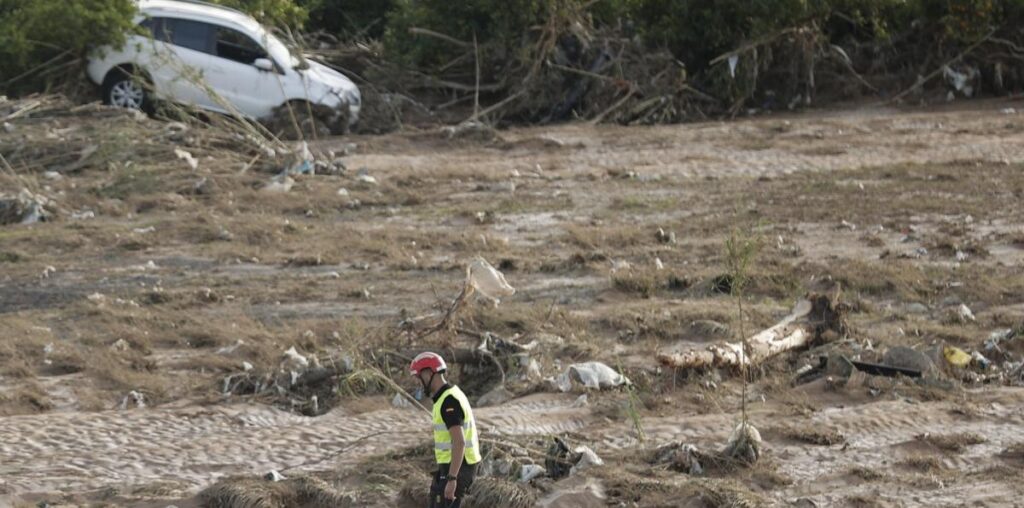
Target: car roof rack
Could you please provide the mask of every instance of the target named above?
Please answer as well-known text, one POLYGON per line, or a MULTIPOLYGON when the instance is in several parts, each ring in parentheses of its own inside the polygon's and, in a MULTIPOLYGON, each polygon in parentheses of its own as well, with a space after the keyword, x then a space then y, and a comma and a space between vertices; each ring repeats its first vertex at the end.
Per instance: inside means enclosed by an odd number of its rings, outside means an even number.
POLYGON ((172 0, 178 2, 209 7, 232 12, 248 16, 248 14, 238 9, 206 1, 200 0, 172 0))

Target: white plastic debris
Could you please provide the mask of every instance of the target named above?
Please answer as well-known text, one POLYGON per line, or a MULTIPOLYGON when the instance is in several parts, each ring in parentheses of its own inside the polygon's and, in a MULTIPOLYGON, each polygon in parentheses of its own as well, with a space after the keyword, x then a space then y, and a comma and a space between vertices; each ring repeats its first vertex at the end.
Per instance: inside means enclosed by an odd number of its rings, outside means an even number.
POLYGON ((631 265, 628 261, 622 260, 613 260, 612 263, 612 267, 611 269, 612 273, 631 269, 631 265))
POLYGON ((947 82, 955 91, 960 92, 966 97, 972 97, 974 89, 970 83, 974 81, 980 74, 978 68, 971 66, 967 66, 965 71, 962 72, 955 70, 948 66, 944 66, 943 70, 944 76, 947 82))
POLYGON ((572 403, 572 407, 577 408, 581 408, 589 406, 588 395, 586 394, 582 394, 572 403))
POLYGON ((509 297, 515 294, 516 290, 508 283, 503 274, 482 258, 478 257, 471 263, 467 269, 467 284, 486 297, 496 302, 500 302, 500 298, 509 297))
POLYGON ((286 193, 290 191, 294 185, 295 180, 288 176, 282 176, 278 176, 273 178, 269 184, 262 188, 262 191, 270 193, 286 193))
POLYGON ((133 232, 137 234, 147 234, 155 232, 156 230, 154 226, 148 226, 150 227, 142 228, 137 228, 133 229, 133 232))
POLYGON ((111 345, 111 349, 118 351, 126 351, 130 348, 130 344, 122 338, 123 339, 119 339, 111 345))
POLYGON ((138 391, 132 390, 127 396, 122 399, 120 406, 119 406, 121 410, 125 410, 129 408, 130 404, 134 404, 134 406, 141 409, 146 407, 144 395, 138 391))
POLYGON ((618 372, 610 367, 600 362, 586 362, 577 364, 570 365, 567 372, 571 379, 580 383, 587 388, 593 389, 612 388, 630 384, 629 380, 618 372))
POLYGON ((275 470, 271 470, 271 471, 264 475, 264 479, 268 481, 274 482, 278 482, 282 481, 286 479, 282 474, 275 470))
POLYGON ((97 292, 91 294, 86 297, 89 301, 97 304, 101 303, 105 300, 105 296, 102 294, 97 292))
POLYGON ((689 464, 689 474, 693 476, 701 476, 704 472, 703 468, 699 461, 699 453, 697 448, 691 444, 687 444, 683 446, 682 451, 685 455, 686 460, 689 464))
POLYGON ((367 174, 357 175, 357 181, 371 185, 377 185, 379 184, 378 180, 374 177, 367 174))
POLYGON ((179 148, 175 148, 174 152, 177 158, 186 162, 194 172, 198 167, 198 160, 190 153, 186 151, 179 148))
POLYGON ((309 367, 309 360, 304 356, 297 352, 296 348, 293 346, 286 350, 284 355, 290 360, 303 367, 309 367))
POLYGON ((247 372, 251 371, 255 368, 254 367, 251 363, 247 361, 243 361, 242 364, 243 371, 247 372))
POLYGON ((519 482, 525 483, 530 481, 545 474, 546 470, 542 466, 533 464, 526 464, 521 467, 519 482))
POLYGON ((63 174, 62 176, 59 172, 53 171, 45 171, 43 174, 44 177, 50 180, 57 181, 63 179, 63 174))
POLYGON ((961 322, 972 322, 977 321, 971 309, 964 304, 960 304, 960 305, 957 309, 957 314, 961 322))
POLYGON ((338 196, 345 197, 349 196, 350 194, 347 188, 342 187, 338 189, 337 194, 338 196))
POLYGON ((655 266, 657 270, 662 270, 664 269, 664 265, 662 261, 658 258, 656 256, 655 261, 655 266))
POLYGON ((396 393, 391 402, 391 405, 396 408, 401 408, 403 409, 412 407, 412 404, 404 397, 400 394, 396 393))
POLYGON ((573 452, 580 455, 580 460, 570 469, 570 474, 573 475, 595 466, 600 466, 604 464, 603 460, 591 449, 586 446, 581 446, 574 449, 573 452))
POLYGON ((228 354, 232 353, 240 347, 244 345, 244 340, 238 339, 233 345, 229 346, 225 346, 220 348, 215 351, 216 354, 228 354))
POLYGON ((1009 115, 1016 114, 1017 112, 1015 108, 1009 107, 1011 108, 1005 108, 1001 110, 1001 113, 1004 114, 1009 115))
POLYGON ((961 250, 957 250, 956 253, 956 259, 958 262, 962 262, 966 261, 969 257, 969 255, 961 250))
POLYGON ((95 213, 90 210, 79 212, 74 212, 69 216, 73 220, 86 220, 95 218, 95 213))
POLYGON ((727 456, 736 459, 744 460, 749 463, 753 463, 757 461, 761 452, 762 439, 758 430, 752 425, 746 422, 740 422, 736 427, 730 436, 724 451, 722 452, 727 456))
POLYGON ((739 57, 738 55, 733 55, 729 57, 728 62, 730 74, 731 78, 735 78, 737 65, 738 65, 739 57))
POLYGON ((53 274, 56 272, 56 268, 52 266, 46 266, 43 271, 42 276, 42 278, 48 278, 53 274))

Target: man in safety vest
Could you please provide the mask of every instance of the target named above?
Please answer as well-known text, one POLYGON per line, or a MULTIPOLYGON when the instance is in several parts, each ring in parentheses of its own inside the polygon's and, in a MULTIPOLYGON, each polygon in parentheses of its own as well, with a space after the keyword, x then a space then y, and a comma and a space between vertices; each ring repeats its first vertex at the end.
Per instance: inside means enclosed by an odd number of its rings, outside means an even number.
POLYGON ((457 386, 449 385, 445 379, 446 365, 442 357, 434 353, 424 352, 414 358, 410 366, 410 373, 419 379, 426 394, 432 394, 433 404, 433 429, 435 458, 438 466, 431 489, 431 508, 459 508, 463 496, 470 488, 475 478, 476 466, 481 460, 476 422, 467 397, 457 386))

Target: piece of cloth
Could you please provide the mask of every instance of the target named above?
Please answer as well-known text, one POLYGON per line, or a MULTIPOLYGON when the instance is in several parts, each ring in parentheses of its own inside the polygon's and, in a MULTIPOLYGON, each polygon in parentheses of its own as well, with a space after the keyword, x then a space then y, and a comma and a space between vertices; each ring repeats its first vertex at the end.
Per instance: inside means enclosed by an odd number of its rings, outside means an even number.
POLYGON ((476 473, 476 465, 463 463, 459 471, 456 488, 455 499, 450 501, 444 498, 444 493, 447 483, 448 475, 450 464, 439 464, 434 476, 430 492, 430 508, 460 508, 464 495, 468 492, 474 481, 476 473))

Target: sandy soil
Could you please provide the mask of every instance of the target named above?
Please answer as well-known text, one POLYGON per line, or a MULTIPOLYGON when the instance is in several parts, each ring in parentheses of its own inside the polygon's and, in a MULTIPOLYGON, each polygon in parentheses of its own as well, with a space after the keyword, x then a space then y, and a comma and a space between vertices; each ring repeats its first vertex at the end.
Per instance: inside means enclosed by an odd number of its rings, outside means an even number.
MULTIPOLYGON (((556 433, 592 447, 608 464, 588 475, 576 498, 562 497, 580 478, 535 486, 544 506, 678 506, 695 480, 644 459, 654 447, 679 440, 710 451, 721 447, 739 416, 739 379, 728 371, 681 377, 657 367, 654 353, 676 351, 731 337, 740 326, 732 298, 710 290, 707 281, 725 270, 722 245, 736 227, 764 240, 751 274, 746 331, 773 324, 804 293, 840 285, 852 310, 850 345, 979 348, 993 330, 1024 327, 1024 114, 1008 111, 1019 103, 978 103, 943 111, 868 109, 691 125, 638 128, 574 125, 504 131, 497 140, 451 139, 432 131, 319 141, 316 150, 357 144, 346 176, 305 176, 285 195, 254 189, 270 177, 203 160, 198 171, 154 175, 139 167, 86 172, 51 181, 33 176, 74 210, 96 210, 95 219, 0 227, 0 354, 0 505, 46 501, 52 505, 192 506, 199 491, 227 477, 286 470, 288 474, 333 474, 367 506, 395 506, 396 485, 371 489, 343 476, 373 459, 414 448, 429 438, 425 414, 391 406, 391 389, 369 386, 333 391, 313 417, 304 393, 275 398, 223 394, 224 378, 242 373, 242 362, 273 371, 287 348, 326 358, 445 346, 476 346, 477 338, 454 333, 420 345, 392 333, 401 317, 429 312, 456 294, 465 261, 480 254, 502 269, 519 293, 495 308, 476 302, 460 318, 460 328, 543 343, 534 355, 546 377, 573 361, 601 360, 637 377, 640 406, 624 391, 558 394, 537 383, 502 405, 478 409, 484 434, 513 442, 539 443, 556 433), (178 188, 202 177, 217 183, 211 195, 190 195, 178 188), (950 322, 950 312, 963 302, 975 313, 975 321, 950 322), (381 184, 358 183, 351 173, 365 167, 381 184), (697 323, 712 320, 731 331, 716 335, 697 323), (132 407, 132 390, 144 395, 146 408, 132 407), (675 243, 658 241, 658 228, 675 234, 675 243)), ((783 355, 756 376, 749 397, 752 420, 766 436, 766 469, 712 475, 781 505, 815 506, 1021 506, 1020 461, 1002 452, 1024 441, 1024 390, 998 383, 977 385, 944 378, 940 388, 870 377, 834 390, 820 381, 793 387, 792 371, 825 350, 783 355), (837 430, 844 442, 825 446, 805 443, 785 429, 837 430), (949 450, 929 443, 922 435, 950 436, 978 433, 984 441, 949 450)), ((1022 338, 995 362, 1021 360, 1022 338)), ((468 366, 456 379, 481 395, 468 366)), ((725 506, 705 497, 686 500, 686 506, 725 506)))

